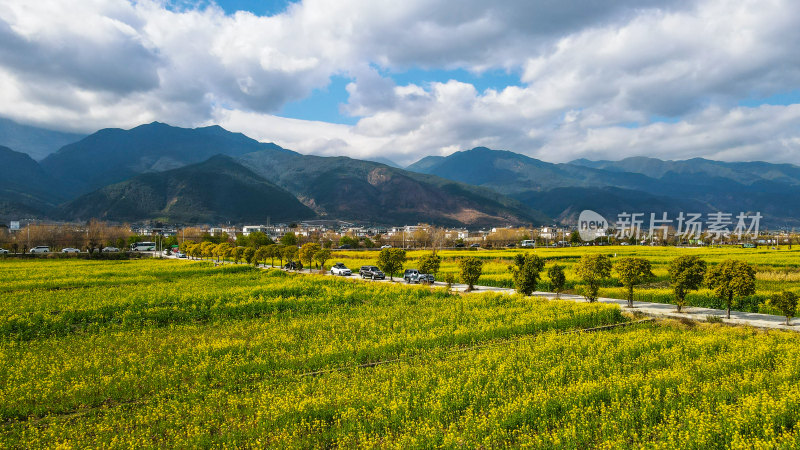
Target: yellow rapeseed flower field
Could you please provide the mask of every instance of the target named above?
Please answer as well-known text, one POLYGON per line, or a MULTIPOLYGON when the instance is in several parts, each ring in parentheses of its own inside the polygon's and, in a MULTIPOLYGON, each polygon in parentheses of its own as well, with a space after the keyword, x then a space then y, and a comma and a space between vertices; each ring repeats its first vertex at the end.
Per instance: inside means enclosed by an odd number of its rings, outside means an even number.
POLYGON ((420 448, 435 447, 633 448, 796 448, 800 443, 796 425, 800 414, 800 334, 674 323, 642 323, 590 333, 576 330, 630 322, 616 306, 487 294, 460 296, 438 289, 359 282, 345 279, 257 270, 243 265, 217 267, 200 261, 0 261, 0 447, 172 447, 237 446, 283 448, 340 447, 420 448))

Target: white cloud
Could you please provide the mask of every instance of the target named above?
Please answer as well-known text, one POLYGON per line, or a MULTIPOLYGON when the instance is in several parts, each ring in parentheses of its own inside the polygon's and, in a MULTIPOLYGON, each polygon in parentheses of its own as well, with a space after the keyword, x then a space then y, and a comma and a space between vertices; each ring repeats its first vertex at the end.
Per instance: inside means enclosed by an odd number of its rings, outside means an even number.
POLYGON ((89 0, 80 2, 0 0, 0 116, 51 128, 88 132, 107 126, 130 127, 156 119, 185 127, 217 122, 226 127, 303 152, 359 157, 384 156, 407 164, 427 154, 442 154, 479 145, 513 150, 549 160, 568 160, 576 157, 615 158, 641 154, 670 158, 701 157, 795 161, 799 135, 795 105, 739 108, 740 100, 792 91, 800 84, 800 62, 798 56, 800 4, 787 0, 641 0, 553 2, 464 0, 456 7, 445 1, 305 0, 270 18, 242 12, 227 16, 220 8, 169 9, 162 0, 89 0), (346 112, 361 118, 353 127, 272 116, 286 104, 327 86, 332 75, 350 76, 346 112), (400 85, 384 74, 418 67, 434 69, 511 69, 523 74, 518 86, 479 91, 472 84, 455 81, 400 85), (676 123, 650 122, 656 116, 675 117, 676 123))

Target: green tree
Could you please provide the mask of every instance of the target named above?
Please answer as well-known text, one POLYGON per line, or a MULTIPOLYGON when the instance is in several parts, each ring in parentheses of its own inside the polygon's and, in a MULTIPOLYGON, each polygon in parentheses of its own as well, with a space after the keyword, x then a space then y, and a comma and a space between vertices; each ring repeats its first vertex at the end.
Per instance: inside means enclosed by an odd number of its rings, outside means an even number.
POLYGON ((384 272, 390 274, 390 280, 393 281, 393 274, 398 272, 403 269, 403 266, 406 260, 406 253, 404 249, 387 248, 381 250, 378 257, 377 266, 384 272))
POLYGON ((607 256, 599 254, 593 254, 591 255, 583 255, 576 265, 576 273, 585 285, 583 289, 583 296, 590 302, 594 302, 597 300, 600 286, 603 281, 611 276, 612 265, 610 260, 607 256))
POLYGON ((221 243, 217 245, 214 249, 214 256, 216 256, 218 262, 221 258, 224 262, 229 255, 232 250, 232 247, 226 241, 225 243, 221 243))
POLYGON ((244 247, 243 247, 238 246, 233 249, 233 259, 236 264, 240 263, 243 257, 244 253, 244 247))
POLYGON ((255 250, 251 247, 246 247, 243 252, 243 257, 247 264, 252 264, 255 256, 255 250))
POLYGON ((576 230, 571 233, 570 238, 570 243, 573 244, 578 244, 582 243, 582 240, 580 236, 580 233, 576 230))
POLYGON ((212 258, 214 255, 214 250, 217 244, 211 241, 206 241, 201 243, 200 247, 201 251, 201 256, 207 258, 212 258))
POLYGON ((374 248, 376 247, 374 242, 370 239, 369 238, 365 238, 363 241, 363 247, 366 248, 374 248))
POLYGON ((263 232, 258 231, 256 232, 251 232, 247 238, 249 245, 257 249, 262 246, 266 246, 274 243, 271 238, 263 232))
POLYGON ((314 260, 314 256, 316 252, 320 251, 320 245, 317 243, 310 243, 310 242, 302 245, 299 251, 298 256, 301 261, 307 262, 309 270, 311 269, 312 263, 314 260))
POLYGON ((290 231, 290 232, 285 233, 282 237, 281 236, 280 243, 286 246, 297 246, 298 240, 297 235, 296 237, 295 233, 290 231))
POLYGON ((678 313, 686 304, 686 297, 689 291, 696 290, 700 288, 703 282, 707 268, 706 262, 697 256, 691 255, 685 255, 674 259, 669 263, 668 271, 672 288, 675 295, 675 301, 678 313))
POLYGON ((420 258, 419 263, 419 268, 420 272, 425 273, 436 275, 440 268, 442 258, 434 253, 431 253, 420 258))
POLYGON ((652 280, 655 276, 652 271, 652 267, 650 261, 644 258, 628 257, 618 259, 614 265, 614 269, 618 274, 620 281, 627 290, 628 307, 633 307, 633 299, 634 287, 639 284, 652 280))
POLYGON ((549 268, 547 272, 548 277, 550 280, 550 289, 557 293, 556 299, 560 297, 560 292, 564 289, 566 282, 566 278, 564 270, 564 266, 555 264, 549 268))
POLYGON ((475 257, 467 257, 459 260, 460 275, 463 282, 468 285, 467 292, 472 291, 482 272, 483 261, 475 257))
POLYGON ((795 316, 798 303, 798 295, 793 292, 784 290, 769 301, 770 303, 781 311, 786 318, 785 324, 789 327, 791 318, 795 316))
POLYGON ((276 257, 280 257, 280 255, 282 247, 280 244, 271 244, 266 247, 267 257, 270 258, 271 262, 271 266, 274 266, 274 260, 276 257))
POLYGON ((519 253, 514 256, 514 264, 509 266, 509 270, 511 271, 515 288, 518 293, 525 295, 531 295, 536 289, 540 278, 540 274, 543 269, 545 264, 543 259, 532 253, 525 254, 519 253))
POLYGON ((340 247, 344 245, 350 245, 352 249, 353 248, 358 248, 359 246, 359 240, 356 238, 348 236, 344 235, 346 236, 342 236, 339 240, 339 245, 340 247))
POLYGON ((258 265, 260 263, 266 263, 267 258, 269 258, 268 246, 263 245, 256 249, 254 257, 254 265, 258 265))
POLYGON ((321 269, 324 273, 325 268, 324 265, 326 261, 330 259, 331 255, 331 251, 329 248, 325 248, 318 251, 314 254, 314 258, 320 265, 321 269))
POLYGON ((755 270, 751 265, 744 261, 728 259, 717 265, 712 267, 707 271, 705 280, 707 285, 712 289, 717 297, 725 301, 727 309, 727 318, 730 319, 731 306, 733 302, 734 298, 747 296, 755 294, 755 270))
POLYGON ((282 254, 283 258, 284 259, 288 262, 289 262, 293 261, 296 256, 298 252, 298 248, 296 246, 292 245, 287 245, 289 246, 285 246, 282 250, 282 254))

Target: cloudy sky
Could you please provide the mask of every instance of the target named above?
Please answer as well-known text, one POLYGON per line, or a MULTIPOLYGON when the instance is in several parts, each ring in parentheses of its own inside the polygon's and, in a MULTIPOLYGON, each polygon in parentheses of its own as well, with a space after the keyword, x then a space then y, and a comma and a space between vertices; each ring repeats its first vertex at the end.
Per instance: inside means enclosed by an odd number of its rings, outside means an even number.
POLYGON ((793 0, 465 0, 302 0, 236 0, 200 1, 178 0, 0 0, 0 115, 26 124, 86 133, 107 127, 127 128, 156 120, 180 126, 218 125, 305 153, 365 158, 381 156, 406 165, 426 155, 443 155, 481 145, 518 152, 557 163, 577 158, 616 159, 639 154, 671 159, 702 157, 727 160, 763 160, 798 163, 800 137, 800 2, 793 0))

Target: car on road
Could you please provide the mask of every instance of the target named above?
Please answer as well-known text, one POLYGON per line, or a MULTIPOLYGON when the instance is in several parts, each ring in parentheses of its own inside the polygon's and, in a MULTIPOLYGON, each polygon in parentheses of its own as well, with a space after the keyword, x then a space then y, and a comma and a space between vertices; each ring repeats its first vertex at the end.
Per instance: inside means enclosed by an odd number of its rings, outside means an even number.
POLYGON ((378 267, 374 266, 361 266, 359 273, 362 278, 369 278, 373 280, 379 279, 383 280, 385 279, 385 275, 378 267))
POLYGON ((388 245, 384 245, 379 248, 382 249, 392 248, 392 246, 387 244, 388 245))
POLYGON ((181 252, 176 252, 178 253, 175 253, 176 258, 180 258, 183 259, 187 258, 187 256, 186 254, 181 252))
POLYGON ((0 254, 4 254, 4 255, 9 253, 9 251, 5 249, 1 248, 0 249, 0 254))
POLYGON ((454 247, 457 248, 464 248, 465 246, 465 244, 463 243, 456 243, 454 247))
POLYGON ((353 247, 349 244, 344 244, 340 246, 339 245, 339 249, 350 249, 353 247))
POLYGON ((297 261, 289 261, 284 267, 285 269, 290 270, 302 270, 303 266, 301 262, 297 261))
POLYGON ((68 248, 70 247, 62 249, 62 253, 80 253, 80 250, 76 248, 68 248))
POLYGON ((119 248, 110 246, 109 246, 102 248, 102 252, 119 252, 120 250, 119 248))
POLYGON ((432 274, 427 274, 421 273, 416 269, 406 269, 404 273, 404 280, 408 283, 431 284, 436 280, 432 274))
POLYGON ((37 246, 30 249, 29 253, 49 253, 50 251, 49 247, 47 246, 37 246))
POLYGON ((470 245, 470 248, 480 248, 480 244, 475 243, 470 245))
POLYGON ((435 280, 435 276, 432 274, 421 274, 419 278, 418 279, 418 283, 427 284, 434 284, 435 280))
POLYGON ((331 274, 333 275, 346 276, 350 276, 353 272, 342 263, 341 262, 337 262, 331 269, 331 274))
POLYGON ((514 243, 510 243, 505 246, 508 248, 515 248, 516 246, 516 244, 514 243))

